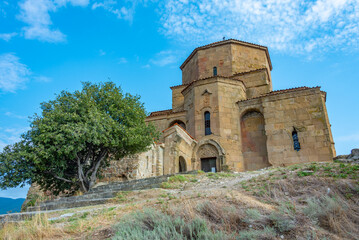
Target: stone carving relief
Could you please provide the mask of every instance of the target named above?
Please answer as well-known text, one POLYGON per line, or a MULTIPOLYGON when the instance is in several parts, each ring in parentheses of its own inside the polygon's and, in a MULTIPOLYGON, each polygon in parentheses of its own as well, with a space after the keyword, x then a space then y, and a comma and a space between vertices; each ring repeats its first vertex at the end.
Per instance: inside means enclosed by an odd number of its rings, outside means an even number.
POLYGON ((210 106, 210 95, 213 94, 206 89, 202 94, 203 98, 203 106, 206 107, 210 106))
POLYGON ((218 157, 218 152, 216 148, 212 145, 210 144, 206 144, 202 146, 198 149, 198 156, 199 158, 203 158, 218 157))

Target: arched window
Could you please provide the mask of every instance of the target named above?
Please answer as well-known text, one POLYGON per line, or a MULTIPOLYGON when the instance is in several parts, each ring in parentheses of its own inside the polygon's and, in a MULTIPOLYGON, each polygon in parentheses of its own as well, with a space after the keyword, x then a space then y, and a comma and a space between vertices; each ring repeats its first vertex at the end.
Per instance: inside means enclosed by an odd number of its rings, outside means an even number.
POLYGON ((208 135, 212 134, 210 126, 210 114, 207 110, 204 114, 205 124, 205 135, 208 135))
POLYGON ((217 76, 217 67, 215 67, 217 66, 213 67, 213 76, 217 76))
POLYGON ((293 140, 294 150, 299 151, 301 149, 298 137, 298 134, 295 128, 293 132, 292 131, 292 136, 293 140))

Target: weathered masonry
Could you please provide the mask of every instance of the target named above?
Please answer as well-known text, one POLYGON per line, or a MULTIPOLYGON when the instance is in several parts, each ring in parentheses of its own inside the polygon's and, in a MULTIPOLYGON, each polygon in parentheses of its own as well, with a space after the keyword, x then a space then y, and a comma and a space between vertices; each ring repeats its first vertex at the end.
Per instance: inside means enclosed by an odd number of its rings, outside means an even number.
POLYGON ((149 152, 141 154, 137 157, 137 164, 131 173, 135 178, 140 178, 191 170, 218 171, 229 169, 236 171, 243 171, 259 169, 269 166, 281 166, 299 163, 321 161, 331 161, 335 155, 335 149, 325 103, 327 94, 318 87, 302 87, 277 91, 273 91, 271 73, 272 65, 267 47, 231 39, 196 48, 189 56, 180 67, 182 71, 182 84, 171 87, 172 93, 172 109, 163 111, 153 112, 148 116, 147 121, 156 125, 158 129, 163 132, 160 143, 155 145, 149 152))

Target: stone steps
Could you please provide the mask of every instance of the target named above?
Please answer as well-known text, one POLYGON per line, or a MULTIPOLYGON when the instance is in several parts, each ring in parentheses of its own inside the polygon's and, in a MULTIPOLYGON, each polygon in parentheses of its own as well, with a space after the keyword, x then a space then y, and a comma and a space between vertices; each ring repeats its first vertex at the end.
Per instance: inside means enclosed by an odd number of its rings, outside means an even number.
POLYGON ((65 201, 53 202, 36 206, 30 207, 28 207, 26 211, 29 212, 44 211, 62 209, 78 208, 79 207, 89 206, 103 204, 107 203, 112 197, 110 198, 109 198, 87 199, 74 201, 65 201))
POLYGON ((26 210, 26 212, 39 211, 74 208, 102 204, 107 202, 114 197, 115 197, 118 192, 123 191, 127 191, 148 189, 160 187, 161 183, 167 181, 171 175, 164 175, 160 176, 142 179, 126 181, 124 182, 113 182, 105 185, 101 185, 96 187, 92 189, 88 192, 83 195, 77 196, 64 197, 53 200, 45 201, 35 206, 29 207, 26 210))

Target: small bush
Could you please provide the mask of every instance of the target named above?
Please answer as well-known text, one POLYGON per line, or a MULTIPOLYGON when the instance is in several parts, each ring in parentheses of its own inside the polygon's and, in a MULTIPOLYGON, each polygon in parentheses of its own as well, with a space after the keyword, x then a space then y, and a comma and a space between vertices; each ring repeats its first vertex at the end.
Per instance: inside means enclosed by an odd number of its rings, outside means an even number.
POLYGON ((189 180, 188 178, 182 175, 174 175, 176 176, 171 176, 168 181, 169 182, 173 183, 178 182, 188 182, 189 180))
POLYGON ((302 177, 314 175, 314 172, 312 171, 298 171, 297 174, 299 177, 302 177))
POLYGON ((225 177, 223 178, 230 177, 234 177, 235 175, 231 173, 227 172, 219 172, 217 173, 219 177, 225 177))
POLYGON ((254 230, 240 231, 239 234, 239 239, 242 240, 246 240, 265 239, 275 239, 276 235, 274 228, 266 227, 264 229, 260 230, 254 230))
POLYGON ((171 183, 167 182, 162 182, 161 184, 161 188, 168 189, 172 189, 177 187, 174 187, 171 183))
POLYGON ((218 174, 217 173, 209 172, 208 174, 207 172, 207 177, 211 179, 219 179, 220 178, 218 174))
POLYGON ((291 203, 287 202, 285 203, 280 205, 278 209, 278 212, 274 212, 270 214, 269 218, 276 229, 281 233, 285 233, 295 229, 296 225, 295 218, 295 209, 294 207, 291 203))
POLYGON ((270 215, 270 219, 277 230, 281 233, 283 233, 288 232, 296 227, 295 224, 295 222, 290 217, 283 215, 279 213, 274 213, 270 215))
POLYGON ((252 223, 259 220, 263 219, 263 215, 256 209, 254 209, 250 208, 252 209, 247 209, 246 212, 246 216, 244 220, 244 221, 248 223, 252 223))
POLYGON ((128 197, 127 199, 129 192, 127 191, 121 191, 117 193, 116 196, 117 201, 121 203, 124 202, 128 201, 128 197))
POLYGON ((309 217, 313 222, 315 224, 317 224, 322 227, 343 237, 349 238, 356 239, 359 234, 359 231, 357 223, 359 222, 358 208, 356 204, 352 204, 348 201, 344 201, 338 197, 337 198, 326 196, 319 198, 314 198, 308 199, 307 203, 308 203, 307 207, 303 209, 303 213, 309 217))
POLYGON ((161 212, 150 209, 147 209, 142 212, 137 212, 126 217, 124 219, 121 223, 114 227, 116 233, 113 239, 116 240, 150 240, 189 239, 206 239, 210 240, 221 239, 229 239, 229 236, 218 230, 215 234, 208 228, 205 220, 197 218, 187 222, 183 218, 170 216, 161 212))

